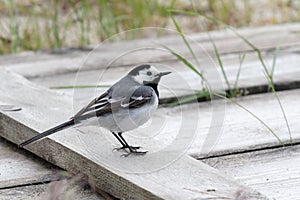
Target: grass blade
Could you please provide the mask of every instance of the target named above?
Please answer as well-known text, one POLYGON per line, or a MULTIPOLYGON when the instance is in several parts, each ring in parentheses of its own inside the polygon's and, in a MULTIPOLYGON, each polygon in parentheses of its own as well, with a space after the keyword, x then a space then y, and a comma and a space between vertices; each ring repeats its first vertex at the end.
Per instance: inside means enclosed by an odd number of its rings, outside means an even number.
POLYGON ((53 33, 54 41, 55 48, 61 48, 61 44, 59 34, 58 16, 59 12, 59 2, 58 0, 54 0, 54 14, 52 20, 53 20, 52 25, 52 29, 53 33))
POLYGON ((6 4, 7 2, 9 9, 9 18, 10 22, 9 26, 11 38, 10 41, 11 45, 11 50, 14 54, 15 53, 18 51, 19 39, 19 30, 17 21, 17 17, 16 2, 11 0, 9 1, 5 1, 6 4))
POLYGON ((229 93, 230 97, 234 97, 231 95, 233 94, 231 89, 230 82, 229 84, 228 78, 224 69, 223 63, 220 56, 219 52, 214 42, 211 38, 210 36, 210 41, 212 42, 214 49, 215 54, 217 58, 218 63, 220 67, 224 78, 227 86, 228 88, 229 93))
POLYGON ((166 107, 172 107, 176 106, 190 102, 191 102, 203 97, 210 98, 210 93, 207 91, 203 91, 205 92, 198 93, 194 95, 187 96, 179 99, 176 99, 178 100, 164 105, 166 107))
POLYGON ((263 59, 261 51, 252 43, 246 38, 236 31, 235 29, 228 25, 220 21, 215 18, 207 16, 203 14, 196 12, 189 12, 177 10, 171 10, 171 12, 185 14, 195 16, 193 15, 198 15, 203 17, 208 20, 216 24, 224 27, 229 29, 230 30, 238 37, 243 41, 250 47, 252 48, 252 50, 256 52, 259 60, 262 65, 263 68, 269 83, 269 87, 271 88, 272 94, 273 92, 279 104, 280 108, 285 120, 286 124, 290 137, 291 142, 292 142, 292 138, 290 129, 286 114, 285 113, 281 102, 276 92, 273 81, 272 77, 271 77, 266 65, 263 59))
POLYGON ((235 83, 234 84, 234 88, 237 89, 239 89, 237 87, 240 74, 243 62, 244 62, 246 56, 245 52, 242 56, 240 54, 239 57, 239 66, 238 71, 236 77, 235 83))
POLYGON ((162 45, 162 47, 169 51, 172 54, 179 60, 189 68, 193 71, 205 82, 206 82, 206 80, 202 73, 197 70, 193 65, 182 56, 178 54, 171 49, 164 45, 162 45))
POLYGON ((235 104, 236 105, 244 110, 251 115, 256 119, 270 131, 271 133, 278 141, 282 146, 285 146, 284 142, 282 141, 270 127, 257 116, 255 114, 245 107, 232 99, 230 99, 225 96, 221 95, 217 93, 215 93, 213 94, 228 101, 235 104))
POLYGON ((273 92, 279 105, 282 113, 285 120, 285 121, 288 131, 290 137, 290 141, 292 144, 292 136, 290 128, 287 117, 284 110, 280 99, 275 89, 273 81, 273 78, 269 72, 262 57, 262 55, 261 51, 248 40, 243 36, 238 33, 238 32, 231 28, 232 31, 245 42, 256 52, 266 74, 267 74, 267 78, 269 82, 269 87, 271 88, 272 94, 273 92))
POLYGON ((77 89, 92 88, 108 88, 112 86, 110 85, 78 85, 76 86, 53 86, 49 88, 52 89, 77 89))
POLYGON ((278 54, 278 53, 280 49, 279 47, 276 47, 274 54, 273 61, 272 62, 272 66, 270 74, 270 77, 272 80, 273 83, 273 79, 275 68, 276 62, 278 54))
POLYGON ((239 57, 239 65, 238 72, 237 72, 235 81, 234 85, 233 89, 234 87, 234 92, 232 96, 235 97, 239 94, 239 92, 238 83, 242 67, 242 65, 245 59, 246 55, 245 53, 241 56, 240 54, 239 57))
POLYGON ((278 101, 278 103, 280 107, 281 111, 283 114, 284 119, 287 126, 288 131, 290 139, 290 143, 292 143, 292 136, 288 120, 284 110, 280 99, 277 93, 273 84, 269 85, 271 89, 272 93, 274 93, 275 96, 277 101, 278 101))
POLYGON ((199 65, 198 59, 197 59, 195 54, 189 43, 186 38, 181 29, 179 25, 175 19, 172 13, 170 11, 170 15, 173 22, 177 30, 180 34, 180 35, 183 40, 189 51, 192 55, 197 64, 199 65))

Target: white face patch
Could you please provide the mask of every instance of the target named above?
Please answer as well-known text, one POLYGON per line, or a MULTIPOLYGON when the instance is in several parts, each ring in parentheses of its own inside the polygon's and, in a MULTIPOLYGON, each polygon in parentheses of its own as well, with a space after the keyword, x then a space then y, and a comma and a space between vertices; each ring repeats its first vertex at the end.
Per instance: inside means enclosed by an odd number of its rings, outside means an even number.
POLYGON ((150 82, 154 81, 157 77, 158 73, 159 74, 161 73, 153 66, 152 66, 148 69, 144 69, 139 71, 139 74, 138 74, 134 76, 133 75, 134 80, 141 84, 143 84, 145 80, 145 82, 150 82))

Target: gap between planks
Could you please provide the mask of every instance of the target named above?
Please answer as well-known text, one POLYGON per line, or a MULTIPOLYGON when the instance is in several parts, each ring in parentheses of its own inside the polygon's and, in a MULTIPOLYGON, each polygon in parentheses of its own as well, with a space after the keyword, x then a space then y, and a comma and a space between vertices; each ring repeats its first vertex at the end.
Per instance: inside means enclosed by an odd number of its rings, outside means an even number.
POLYGON ((74 195, 77 197, 71 199, 92 199, 97 200, 104 199, 89 189, 84 188, 83 184, 87 185, 87 180, 78 176, 73 176, 43 160, 31 153, 17 148, 15 145, 0 137, 0 192, 1 200, 22 199, 31 199, 35 197, 38 199, 45 199, 47 195, 50 198, 55 196, 53 195, 60 195, 63 199, 68 198, 68 195, 74 195))
POLYGON ((109 200, 109 198, 104 198, 99 195, 88 190, 83 189, 80 185, 75 185, 69 180, 64 180, 60 181, 55 181, 50 183, 38 184, 32 184, 24 185, 21 187, 16 187, 4 189, 0 189, 1 200, 16 200, 23 199, 21 200, 43 199, 61 199, 84 200, 105 200, 103 199, 109 200))
MULTIPOLYGON (((126 67, 121 67, 104 70, 83 71, 72 73, 29 79, 36 83, 47 87, 89 85, 101 85, 104 87, 96 88, 91 87, 83 89, 57 89, 56 90, 73 98, 78 102, 86 103, 85 99, 94 98, 90 95, 97 95, 101 93, 125 74, 132 68, 126 67)), ((178 61, 174 62, 167 62, 156 65, 162 71, 174 71, 168 76, 163 78, 159 87, 160 91, 160 99, 162 103, 167 103, 186 96, 193 95, 200 92, 202 87, 200 79, 195 73, 178 61)), ((300 71, 298 64, 300 61, 300 56, 294 52, 287 51, 278 53, 274 75, 274 81, 276 88, 280 90, 289 89, 300 88, 300 71)), ((246 94, 251 93, 259 93, 268 91, 268 81, 265 76, 263 69, 255 54, 247 56, 241 69, 237 87, 246 94)), ((209 61, 204 60, 200 62, 201 68, 213 90, 227 90, 228 88, 218 66, 212 68, 209 61)), ((229 55, 222 58, 226 74, 231 87, 236 83, 236 75, 238 71, 239 67, 238 55, 229 55)), ((273 60, 273 56, 269 55, 264 58, 269 70, 271 70, 271 64, 273 60)))
POLYGON ((300 144, 291 146, 283 148, 269 149, 239 154, 235 154, 218 157, 203 159, 202 161, 234 178, 238 181, 265 194, 272 199, 289 200, 291 199, 296 200, 300 199, 299 187, 300 183, 300 174, 299 170, 300 166, 300 144))
POLYGON ((5 188, 9 188, 22 185, 31 184, 36 184, 44 183, 57 180, 60 178, 57 168, 44 161, 41 159, 34 158, 32 154, 23 151, 18 149, 14 146, 12 144, 8 144, 3 138, 0 138, 0 152, 1 150, 0 159, 0 190, 5 188))

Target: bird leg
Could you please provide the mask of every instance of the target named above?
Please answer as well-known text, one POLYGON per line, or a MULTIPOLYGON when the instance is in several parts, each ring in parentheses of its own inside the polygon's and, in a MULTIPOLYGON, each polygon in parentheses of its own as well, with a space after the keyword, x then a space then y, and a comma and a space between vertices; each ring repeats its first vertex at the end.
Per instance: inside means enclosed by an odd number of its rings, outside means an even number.
POLYGON ((122 132, 119 132, 118 135, 120 139, 124 142, 125 146, 126 149, 127 147, 130 151, 130 148, 132 150, 136 150, 142 148, 139 146, 130 146, 123 137, 122 134, 122 132))
POLYGON ((129 152, 126 154, 121 155, 125 157, 126 157, 131 154, 134 154, 143 155, 147 153, 147 151, 136 151, 142 147, 138 146, 130 146, 122 136, 122 132, 118 132, 118 135, 117 135, 113 132, 112 132, 113 134, 118 140, 122 145, 122 147, 113 149, 118 151, 121 150, 127 150, 128 148, 129 152))
MULTIPOLYGON (((123 146, 121 147, 120 148, 124 148, 123 149, 127 147, 126 146, 122 140, 114 133, 116 132, 112 132, 112 133, 117 139, 121 144, 123 146)), ((119 148, 115 148, 118 150, 119 148)), ((121 150, 121 149, 120 149, 120 150, 121 150)))

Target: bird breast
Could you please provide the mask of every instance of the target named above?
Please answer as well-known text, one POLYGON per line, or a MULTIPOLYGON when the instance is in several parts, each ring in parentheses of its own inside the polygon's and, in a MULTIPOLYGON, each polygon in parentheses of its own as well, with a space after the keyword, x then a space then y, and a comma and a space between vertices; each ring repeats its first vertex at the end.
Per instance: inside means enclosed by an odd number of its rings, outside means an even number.
POLYGON ((114 132, 126 132, 135 129, 144 124, 149 120, 156 109, 157 109, 158 105, 158 99, 155 95, 155 98, 153 97, 150 102, 142 106, 142 107, 130 109, 122 109, 112 114, 102 116, 99 118, 99 122, 100 126, 114 132))

